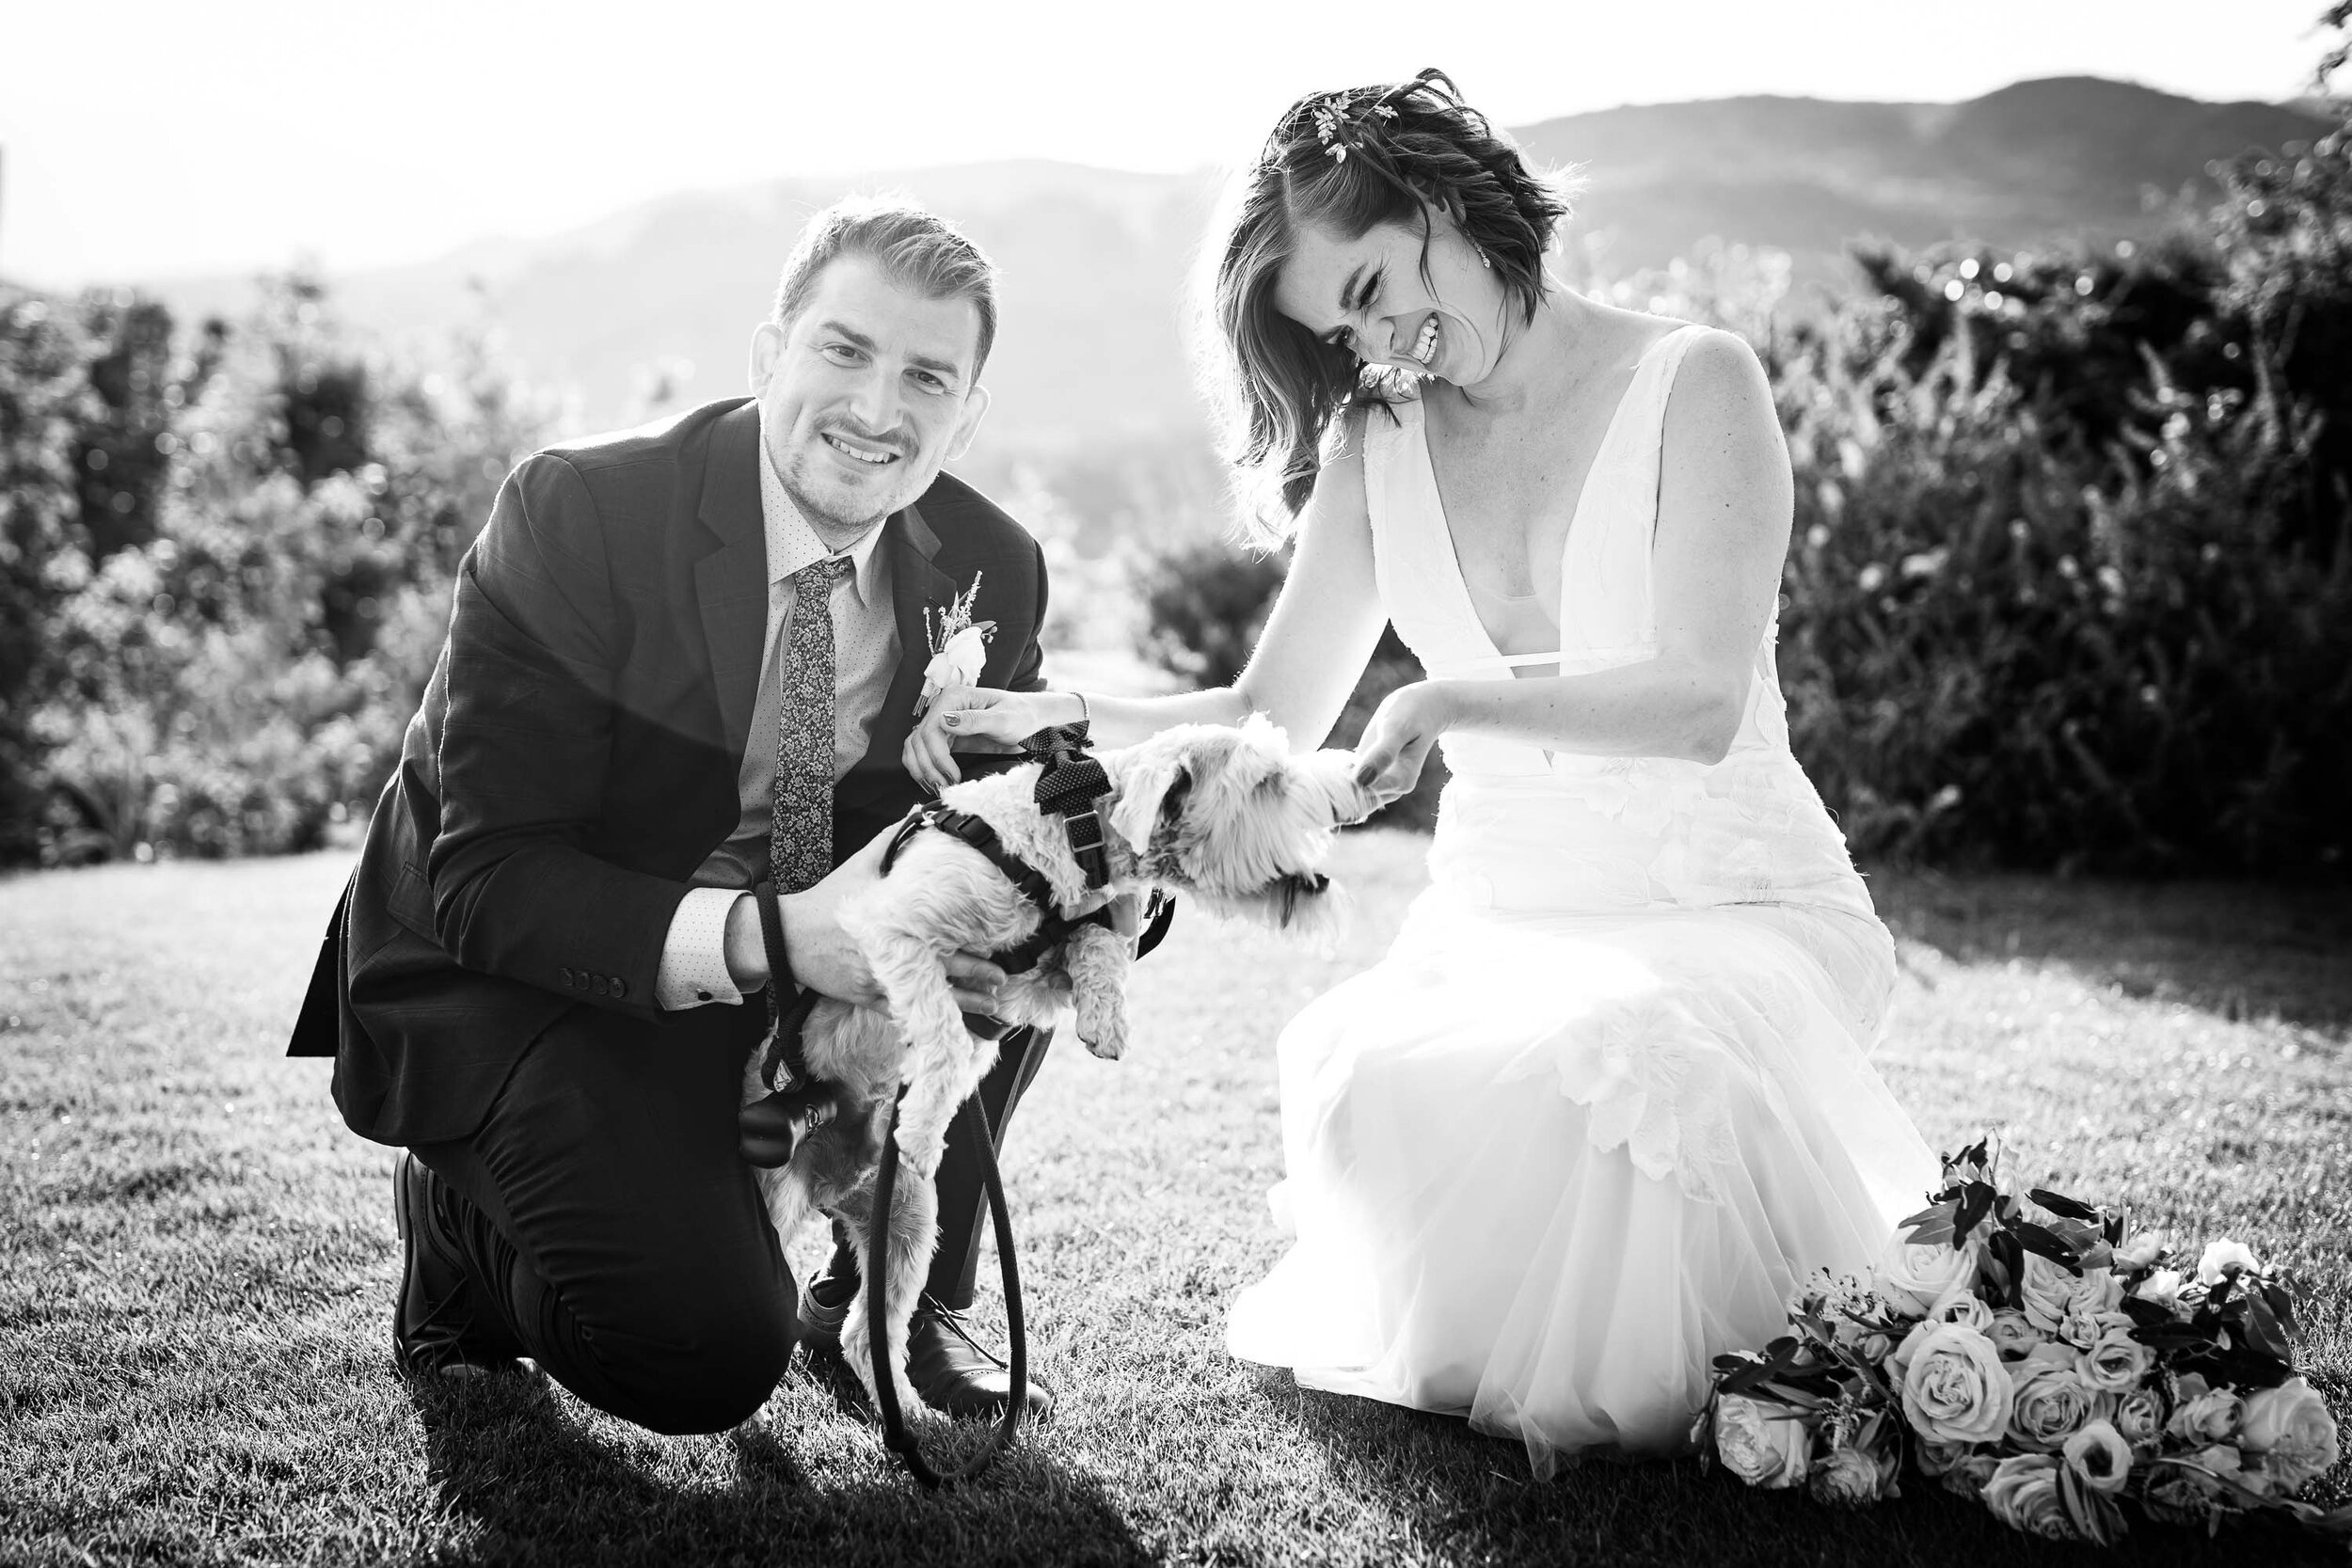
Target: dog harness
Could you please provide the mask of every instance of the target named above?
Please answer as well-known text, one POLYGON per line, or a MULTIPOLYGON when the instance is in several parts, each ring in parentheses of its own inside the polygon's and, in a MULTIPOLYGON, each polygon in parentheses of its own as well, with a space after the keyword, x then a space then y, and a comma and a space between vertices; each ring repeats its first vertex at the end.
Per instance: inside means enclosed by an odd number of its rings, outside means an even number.
MULTIPOLYGON (((1008 849, 994 829, 981 817, 931 800, 913 807, 885 849, 882 869, 886 876, 915 833, 929 827, 959 839, 987 858, 1041 913, 1041 926, 1028 939, 991 958, 1009 974, 1025 973, 1081 925, 1114 926, 1107 906, 1077 919, 1062 916, 1047 876, 1008 849)), ((1075 860, 1090 889, 1099 890, 1109 884, 1108 853, 1099 804, 1111 788, 1107 771, 1088 748, 1088 724, 1083 722, 1042 729, 1024 740, 1024 751, 1042 764, 1032 796, 1041 812, 1061 817, 1075 860)), ((1146 929, 1138 939, 1138 958, 1159 942, 1172 914, 1172 904, 1154 893, 1146 929)))

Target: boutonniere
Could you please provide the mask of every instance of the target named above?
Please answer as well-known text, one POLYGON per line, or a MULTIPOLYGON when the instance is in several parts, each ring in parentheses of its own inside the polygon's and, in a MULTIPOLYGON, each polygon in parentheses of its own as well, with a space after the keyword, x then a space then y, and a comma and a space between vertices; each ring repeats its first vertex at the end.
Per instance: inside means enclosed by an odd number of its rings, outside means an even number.
POLYGON ((984 663, 985 646, 995 629, 993 621, 974 622, 973 614, 982 574, 977 571, 969 586, 944 607, 926 607, 925 626, 930 655, 914 715, 919 721, 939 691, 950 686, 970 686, 977 680, 984 663))

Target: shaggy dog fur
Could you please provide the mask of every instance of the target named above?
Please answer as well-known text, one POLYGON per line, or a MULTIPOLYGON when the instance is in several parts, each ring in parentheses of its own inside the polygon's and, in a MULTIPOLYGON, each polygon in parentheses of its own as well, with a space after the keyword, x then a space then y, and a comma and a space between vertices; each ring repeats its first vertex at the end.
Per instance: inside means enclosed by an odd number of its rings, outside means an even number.
MULTIPOLYGON (((907 1329, 936 1243, 934 1176, 951 1120, 997 1054, 997 1043, 968 1033, 943 967, 953 951, 1005 952, 1036 932, 1042 915, 984 855, 945 832, 916 832, 883 882, 842 911, 843 927, 869 960, 888 1012, 823 999, 811 1013, 803 1040, 811 1074, 840 1085, 835 1119, 802 1140, 788 1164, 760 1177, 776 1232, 787 1242, 814 1211, 835 1216, 866 1257, 880 1148, 902 1082, 898 1141, 902 1168, 888 1219, 886 1298, 892 1369, 901 1409, 923 1409, 905 1375, 907 1329)), ((1341 897, 1317 871, 1341 825, 1360 820, 1377 802, 1354 782, 1352 756, 1334 751, 1291 755, 1279 730, 1256 718, 1243 727, 1186 725, 1101 757, 1113 789, 1101 802, 1113 892, 1181 891, 1205 909, 1327 943, 1337 933, 1341 897)), ((1122 991, 1130 957, 1124 941, 1101 926, 1086 925, 1001 991, 996 1014, 1009 1024, 1045 1024, 1074 1004, 1078 1036, 1100 1056, 1118 1058, 1128 1040, 1122 991)), ((1090 894, 1059 819, 1041 816, 1032 800, 1039 764, 949 787, 945 803, 986 820, 1008 851, 1048 878, 1059 912, 1085 907, 1090 894)), ((874 1393, 865 1280, 843 1325, 842 1354, 874 1393)), ((743 1085, 747 1103, 766 1095, 755 1053, 743 1085)))

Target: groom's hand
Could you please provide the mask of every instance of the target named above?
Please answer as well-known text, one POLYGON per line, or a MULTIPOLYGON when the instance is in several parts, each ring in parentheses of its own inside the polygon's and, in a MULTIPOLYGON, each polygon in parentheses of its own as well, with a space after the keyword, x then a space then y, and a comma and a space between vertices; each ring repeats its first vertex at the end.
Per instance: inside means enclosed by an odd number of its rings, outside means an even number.
MULTIPOLYGON (((882 879, 882 863, 888 842, 898 831, 893 823, 812 888, 779 898, 787 955, 794 981, 821 994, 862 1006, 881 1006, 884 1000, 864 956, 840 927, 840 911, 848 901, 873 889, 882 879)), ((983 954, 950 954, 945 965, 959 1007, 973 1014, 989 1015, 1008 976, 983 954)), ((755 941, 756 912, 752 917, 755 941)))

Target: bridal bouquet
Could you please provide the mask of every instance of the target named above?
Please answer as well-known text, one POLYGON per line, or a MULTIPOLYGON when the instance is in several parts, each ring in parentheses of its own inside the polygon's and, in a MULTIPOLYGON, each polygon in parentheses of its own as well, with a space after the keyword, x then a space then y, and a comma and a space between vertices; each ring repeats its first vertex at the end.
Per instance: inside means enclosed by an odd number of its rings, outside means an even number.
POLYGON ((2283 1279, 2235 1241, 2210 1243, 2188 1274, 2157 1234, 2129 1232, 2123 1214, 2037 1188, 2019 1198, 1982 1142, 1943 1161, 1943 1183, 1929 1208, 1906 1220, 1869 1278, 1816 1272, 1788 1304, 1790 1332, 1758 1353, 1718 1357, 1712 1394, 1694 1432, 1703 1461, 1715 1457, 1749 1485, 1808 1488, 1820 1500, 1857 1508, 1896 1493, 1906 1452, 1917 1473, 1983 1504, 2010 1527, 2052 1539, 2113 1543, 2127 1529, 2127 1504, 2154 1520, 2216 1528, 2232 1513, 2265 1512, 2330 1532, 2352 1533, 2352 1507, 2326 1511, 2295 1495, 2339 1462, 2339 1432, 2324 1400, 2293 1368, 2293 1309, 2283 1279))

